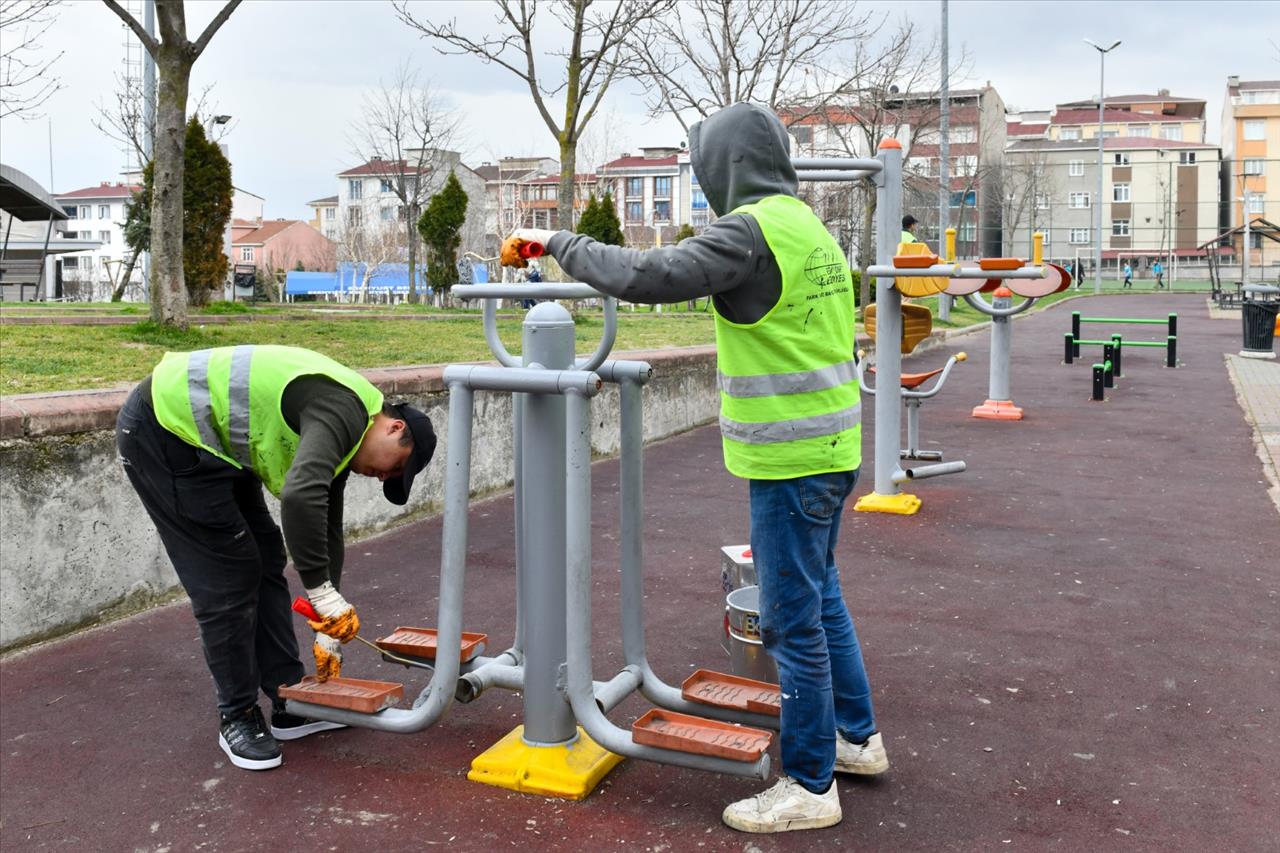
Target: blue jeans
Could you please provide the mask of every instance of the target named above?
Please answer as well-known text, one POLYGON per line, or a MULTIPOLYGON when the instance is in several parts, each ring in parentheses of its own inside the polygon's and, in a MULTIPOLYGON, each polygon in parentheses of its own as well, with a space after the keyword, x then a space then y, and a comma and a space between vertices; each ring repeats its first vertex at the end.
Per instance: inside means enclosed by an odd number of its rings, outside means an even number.
POLYGON ((780 743, 783 771, 809 790, 819 794, 830 786, 833 776, 837 732, 847 740, 860 744, 876 731, 868 681, 857 637, 842 595, 834 554, 844 505, 857 480, 858 470, 782 480, 750 480, 751 544, 760 593, 762 643, 777 663, 782 695, 780 743))

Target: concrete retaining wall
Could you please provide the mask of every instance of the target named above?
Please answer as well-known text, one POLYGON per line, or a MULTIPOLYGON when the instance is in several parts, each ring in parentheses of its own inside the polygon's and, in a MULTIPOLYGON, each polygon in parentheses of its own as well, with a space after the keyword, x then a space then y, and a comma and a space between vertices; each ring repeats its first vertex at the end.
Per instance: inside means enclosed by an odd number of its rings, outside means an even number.
MULTIPOLYGON (((147 606, 174 594, 178 582, 145 510, 131 489, 115 455, 114 422, 128 390, 0 397, 0 651, 147 606)), ((410 504, 400 509, 384 501, 378 481, 353 476, 346 490, 346 523, 349 541, 440 510, 443 497, 442 463, 448 447, 448 397, 441 382, 441 367, 409 367, 363 371, 389 397, 411 400, 429 414, 441 438, 436 460, 417 481, 410 504)), ((649 361, 655 373, 645 390, 645 439, 656 440, 708 422, 718 413, 713 347, 621 354, 617 357, 649 361)), ((475 495, 510 487, 512 481, 510 396, 478 392, 473 430, 472 488, 475 495)), ((593 402, 595 451, 603 455, 618 452, 619 403, 616 387, 608 386, 593 402)), ((279 508, 268 495, 274 513, 279 508)))

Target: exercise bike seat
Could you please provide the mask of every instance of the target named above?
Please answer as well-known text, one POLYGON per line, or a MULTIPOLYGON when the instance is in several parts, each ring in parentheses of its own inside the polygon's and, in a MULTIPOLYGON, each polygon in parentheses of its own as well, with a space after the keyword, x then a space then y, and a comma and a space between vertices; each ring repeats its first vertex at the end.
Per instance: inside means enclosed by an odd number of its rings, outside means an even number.
MULTIPOLYGON (((922 373, 903 373, 900 377, 900 384, 902 388, 910 390, 918 387, 931 378, 941 373, 946 368, 939 368, 934 370, 922 373)), ((875 373, 876 371, 874 366, 867 368, 871 373, 875 373)))

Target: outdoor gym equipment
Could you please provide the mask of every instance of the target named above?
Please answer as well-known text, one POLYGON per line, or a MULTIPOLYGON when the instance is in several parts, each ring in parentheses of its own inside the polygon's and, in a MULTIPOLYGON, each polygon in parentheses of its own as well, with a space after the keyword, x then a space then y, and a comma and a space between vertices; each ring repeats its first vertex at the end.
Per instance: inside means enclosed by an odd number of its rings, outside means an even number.
MULTIPOLYGON (((1066 289, 1071 283, 1071 275, 1060 266, 1043 262, 1043 235, 1038 232, 1033 235, 1033 257, 1030 263, 1018 258, 986 258, 962 264, 964 270, 978 274, 952 278, 945 292, 953 296, 962 296, 972 308, 992 318, 991 332, 992 336, 988 396, 984 403, 973 409, 972 416, 981 419, 1004 420, 1021 420, 1025 411, 1013 403, 1010 391, 1010 378, 1012 317, 1029 309, 1041 297, 1066 289), (1023 270, 1028 268, 1039 269, 1041 273, 1031 278, 1014 277, 1003 282, 997 273, 1023 270), (979 294, 985 291, 993 292, 990 304, 979 294), (1025 300, 1015 307, 1011 298, 1016 294, 1025 300), (990 276, 979 284, 984 273, 990 276)), ((948 229, 946 233, 948 259, 954 257, 955 229, 948 229)))
MULTIPOLYGON (((966 354, 962 352, 948 358, 943 367, 921 373, 899 374, 900 394, 903 399, 907 415, 907 446, 899 452, 902 460, 942 462, 943 452, 920 449, 920 409, 924 400, 936 395, 944 385, 954 364, 967 360, 966 354), (928 391, 916 390, 933 377, 940 377, 928 391)), ((867 384, 864 374, 877 372, 875 366, 863 367, 866 363, 865 350, 857 353, 857 372, 861 389, 871 395, 876 395, 876 389, 867 384)), ((925 466, 930 468, 943 467, 947 470, 932 471, 928 476, 965 471, 964 461, 955 461, 943 466, 925 466)), ((912 469, 903 469, 897 483, 916 478, 916 471, 912 469)), ((874 340, 874 323, 868 319, 865 326, 874 340)), ((903 305, 903 309, 921 309, 921 306, 903 305)))
MULTIPOLYGON (((922 296, 943 292, 956 280, 1043 280, 1049 267, 1042 265, 1039 250, 1030 266, 1019 260, 1015 269, 987 269, 963 267, 955 261, 954 231, 949 232, 947 261, 941 262, 922 244, 899 244, 896 240, 902 215, 902 146, 895 138, 882 141, 875 159, 859 160, 795 160, 801 180, 850 181, 872 177, 877 191, 877 263, 868 268, 868 274, 876 277, 877 336, 883 341, 902 340, 904 329, 902 295, 922 296)), ((909 474, 900 467, 902 390, 901 347, 879 346, 876 353, 879 393, 875 394, 875 432, 874 491, 856 501, 855 510, 909 514, 919 511, 920 498, 899 491, 900 482, 956 472, 955 463, 918 466, 909 474)))
POLYGON ((1080 354, 1080 345, 1112 346, 1116 357, 1115 372, 1116 376, 1123 376, 1121 369, 1123 347, 1166 348, 1165 367, 1177 368, 1177 313, 1167 314, 1167 319, 1147 318, 1084 317, 1078 312, 1072 312, 1071 318, 1072 330, 1064 335, 1064 363, 1071 364, 1080 354), (1137 341, 1124 339, 1121 334, 1113 334, 1110 340, 1081 340, 1081 327, 1083 323, 1129 324, 1144 325, 1166 325, 1167 336, 1165 341, 1137 341))
POLYGON ((403 690, 400 684, 339 678, 321 684, 311 679, 281 692, 295 714, 395 733, 418 732, 441 720, 453 701, 472 702, 493 686, 522 692, 524 722, 473 761, 468 779, 521 791, 580 800, 625 756, 765 780, 771 765, 766 751, 781 708, 777 686, 700 669, 676 689, 655 676, 645 656, 642 575, 642 388, 650 376, 649 364, 606 359, 616 336, 616 298, 604 298, 604 335, 593 356, 575 356, 575 325, 569 312, 555 301, 536 304, 524 317, 522 357, 512 356, 497 337, 496 306, 499 298, 572 299, 604 297, 590 286, 545 284, 455 285, 454 296, 484 300, 484 333, 499 366, 449 365, 442 375, 450 396, 437 629, 401 628, 376 644, 433 672, 411 709, 389 707, 403 690), (511 647, 491 658, 482 654, 487 636, 462 632, 461 617, 467 541, 474 396, 477 391, 509 393, 513 396, 516 616, 511 647), (591 400, 607 381, 618 386, 621 409, 620 518, 621 613, 624 667, 606 681, 593 680, 591 645, 591 400), (656 705, 625 730, 605 716, 636 690, 656 705))

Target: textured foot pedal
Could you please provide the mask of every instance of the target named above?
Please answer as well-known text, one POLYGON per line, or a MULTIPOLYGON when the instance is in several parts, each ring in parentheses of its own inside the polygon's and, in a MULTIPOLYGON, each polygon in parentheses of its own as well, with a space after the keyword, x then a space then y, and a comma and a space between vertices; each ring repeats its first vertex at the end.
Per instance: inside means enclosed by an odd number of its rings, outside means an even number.
POLYGON ((706 755, 747 762, 756 761, 767 750, 773 735, 767 731, 707 719, 655 708, 650 710, 632 725, 633 740, 640 744, 689 753, 706 755))
POLYGON ((779 685, 700 668, 683 682, 682 694, 685 699, 703 704, 749 712, 779 716, 781 698, 779 685))
MULTIPOLYGON (((409 627, 400 626, 390 635, 375 641, 379 648, 391 653, 432 660, 436 658, 438 643, 437 629, 409 627)), ((467 632, 462 632, 460 661, 464 662, 468 661, 484 650, 487 644, 487 634, 467 632)))
POLYGON ((403 687, 400 683, 337 677, 320 683, 314 676, 305 676, 302 681, 295 685, 281 687, 278 694, 283 698, 368 714, 372 714, 397 704, 403 697, 403 687))

